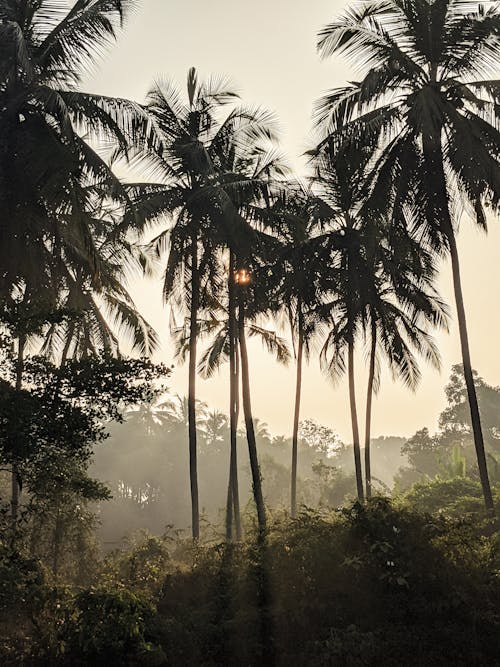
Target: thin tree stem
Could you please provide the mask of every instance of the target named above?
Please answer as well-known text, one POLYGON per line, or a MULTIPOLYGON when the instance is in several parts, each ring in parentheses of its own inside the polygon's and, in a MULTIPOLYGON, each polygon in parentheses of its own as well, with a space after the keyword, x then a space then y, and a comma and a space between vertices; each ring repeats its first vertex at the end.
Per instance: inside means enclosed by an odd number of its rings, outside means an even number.
POLYGON ((245 328, 244 301, 242 294, 240 290, 239 311, 239 318, 238 322, 239 326, 239 341, 241 357, 241 368, 242 390, 243 405, 251 470, 253 494, 256 506, 259 530, 260 535, 265 533, 267 524, 265 508, 262 490, 262 483, 260 469, 258 459, 254 426, 251 404, 248 354, 246 345, 245 328))
POLYGON ((296 367, 296 386, 292 443, 292 459, 291 482, 291 516, 295 519, 297 512, 297 472, 298 450, 298 434, 300 414, 302 374, 303 350, 304 339, 302 319, 299 311, 299 324, 296 367))
POLYGON ((371 343, 369 369, 369 373, 367 391, 365 429, 365 472, 366 498, 370 500, 372 493, 371 466, 371 423, 372 405, 376 358, 377 340, 377 331, 375 319, 372 312, 371 319, 371 343))
POLYGON ((188 412, 189 454, 190 483, 192 514, 192 536, 194 540, 199 540, 199 508, 197 466, 197 443, 196 420, 196 380, 197 348, 197 321, 199 305, 199 283, 198 260, 198 243, 197 234, 193 233, 191 249, 191 294, 190 327, 189 367, 188 412))
POLYGON ((230 470, 227 493, 226 506, 226 541, 230 542, 232 540, 233 532, 233 512, 232 493, 232 489, 231 470, 230 470))
MULTIPOLYGON (((11 480, 11 521, 14 528, 17 524, 19 508, 20 489, 20 485, 19 481, 20 477, 19 470, 17 463, 13 461, 12 465, 11 480)), ((18 338, 18 350, 16 366, 16 379, 15 386, 16 392, 22 391, 24 364, 24 353, 26 341, 26 337, 24 334, 20 334, 18 338)))
POLYGON ((360 439, 357 412, 355 392, 354 365, 354 342, 350 338, 348 345, 348 368, 349 390, 352 430, 353 436, 353 444, 355 468, 357 493, 360 502, 364 502, 364 494, 362 474, 360 446, 360 439))
POLYGON ((236 539, 241 541, 241 522, 239 496, 237 457, 237 428, 239 413, 239 370, 237 342, 236 297, 234 280, 235 262, 234 254, 231 250, 230 255, 228 286, 229 303, 228 307, 229 325, 229 335, 230 393, 230 469, 229 484, 231 488, 231 507, 227 506, 226 515, 226 526, 231 525, 231 518, 234 513, 236 539))
POLYGON ((474 382, 470 352, 466 319, 461 282, 459 259, 455 236, 452 230, 449 236, 449 244, 452 268, 454 289, 463 363, 464 375, 467 391, 475 447, 481 484, 486 508, 489 512, 494 512, 494 505, 488 471, 479 409, 476 390, 474 382))
MULTIPOLYGON (((234 411, 233 415, 234 419, 232 436, 233 438, 233 454, 231 462, 233 472, 231 477, 232 481, 232 487, 233 507, 237 541, 240 541, 242 537, 242 530, 239 491, 238 470, 237 447, 237 430, 240 411, 239 386, 240 380, 240 357, 238 347, 238 339, 236 335, 234 353, 235 363, 234 386, 234 411)), ((236 316, 235 318, 235 334, 237 329, 236 316)))
POLYGON ((435 192, 435 199, 438 203, 441 227, 447 238, 451 261, 453 281, 464 373, 470 411, 474 442, 485 506, 489 512, 494 513, 494 505, 488 473, 482 428, 476 390, 473 375, 464 302, 461 279, 459 258, 454 229, 450 212, 447 191, 447 184, 443 164, 444 159, 440 135, 424 137, 423 147, 426 164, 425 172, 429 181, 429 190, 435 192))

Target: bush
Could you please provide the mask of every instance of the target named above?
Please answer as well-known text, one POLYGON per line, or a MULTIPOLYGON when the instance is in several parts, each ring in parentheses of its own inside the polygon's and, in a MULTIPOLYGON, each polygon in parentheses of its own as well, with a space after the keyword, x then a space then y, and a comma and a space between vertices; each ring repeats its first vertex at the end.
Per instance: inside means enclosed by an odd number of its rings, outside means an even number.
POLYGON ((160 665, 165 663, 164 655, 160 648, 153 643, 152 629, 154 618, 154 610, 151 605, 128 591, 119 591, 115 592, 90 590, 84 591, 77 595, 72 606, 67 609, 67 615, 60 637, 64 647, 62 661, 72 665, 160 665))
MULTIPOLYGON (((403 496, 407 503, 418 511, 432 513, 443 513, 451 516, 460 517, 467 513, 481 513, 484 508, 484 502, 480 482, 466 477, 457 477, 450 479, 442 479, 438 477, 430 481, 418 482, 403 496)), ((500 498, 500 486, 494 490, 498 506, 500 498)))

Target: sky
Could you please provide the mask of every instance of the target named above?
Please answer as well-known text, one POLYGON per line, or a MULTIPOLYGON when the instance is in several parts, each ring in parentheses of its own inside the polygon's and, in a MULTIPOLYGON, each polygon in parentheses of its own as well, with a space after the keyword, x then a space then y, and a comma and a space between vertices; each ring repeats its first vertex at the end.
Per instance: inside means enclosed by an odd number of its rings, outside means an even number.
MULTIPOLYGON (((230 78, 246 104, 262 106, 277 113, 281 132, 281 146, 299 176, 304 168, 303 152, 310 146, 312 104, 327 90, 356 78, 357 74, 341 57, 321 61, 315 49, 317 31, 336 17, 349 3, 337 0, 142 0, 128 21, 117 42, 95 70, 83 82, 82 87, 90 91, 142 101, 155 79, 173 79, 184 87, 188 69, 195 65, 201 76, 222 75, 230 78)), ((467 312, 473 365, 490 384, 500 384, 500 313, 498 296, 500 285, 500 226, 498 220, 490 220, 488 236, 465 221, 461 226, 459 237, 464 295, 467 312)), ((452 365, 461 361, 449 264, 444 262, 439 281, 440 291, 449 304, 452 315, 449 332, 436 335, 442 358, 442 369, 440 373, 422 363, 422 382, 414 394, 394 382, 385 370, 382 375, 380 392, 374 401, 372 435, 411 435, 423 425, 435 430, 439 413, 445 406, 444 388, 452 365)), ((251 341, 250 348, 253 414, 268 424, 272 434, 291 435, 295 375, 293 364, 286 368, 280 367, 261 348, 260 343, 251 341)), ((302 418, 311 418, 336 430, 346 443, 351 439, 347 383, 342 382, 334 388, 320 371, 317 358, 313 358, 304 373, 302 418)), ((168 338, 168 314, 161 302, 160 274, 155 280, 136 279, 129 285, 136 304, 160 334, 163 346, 157 358, 173 364, 173 354, 168 338)), ((212 380, 199 382, 199 397, 211 407, 227 412, 228 395, 227 368, 212 380)), ((365 400, 366 364, 364 350, 360 350, 357 359, 357 394, 362 433, 365 400)), ((187 392, 187 370, 185 366, 175 368, 169 383, 171 390, 183 394, 187 392)))

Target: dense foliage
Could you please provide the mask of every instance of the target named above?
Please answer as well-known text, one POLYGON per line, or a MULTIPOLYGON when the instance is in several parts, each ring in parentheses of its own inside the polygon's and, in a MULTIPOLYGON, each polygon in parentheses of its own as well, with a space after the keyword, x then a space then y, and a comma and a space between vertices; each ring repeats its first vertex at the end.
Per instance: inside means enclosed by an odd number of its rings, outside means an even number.
MULTIPOLYGON (((301 665, 449 665, 494 664, 499 628, 498 546, 486 519, 483 523, 432 517, 378 498, 365 507, 357 503, 337 512, 302 511, 293 522, 281 515, 274 517, 266 543, 251 535, 240 546, 217 543, 195 547, 168 534, 161 538, 144 536, 126 551, 113 553, 96 566, 92 588, 75 591, 51 588, 34 565, 16 557, 17 584, 13 589, 4 584, 2 599, 14 621, 11 604, 16 600, 16 622, 2 641, 3 664, 30 664, 34 661, 56 665, 105 664, 146 665, 296 664, 301 665)), ((2 553, 2 567, 6 568, 9 555, 2 553)))

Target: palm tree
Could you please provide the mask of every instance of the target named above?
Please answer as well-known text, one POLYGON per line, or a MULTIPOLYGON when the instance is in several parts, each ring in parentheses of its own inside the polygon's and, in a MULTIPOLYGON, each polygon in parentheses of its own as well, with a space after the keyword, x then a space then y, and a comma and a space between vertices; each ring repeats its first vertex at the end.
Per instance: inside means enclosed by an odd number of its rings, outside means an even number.
POLYGON ((164 284, 164 299, 172 301, 175 296, 185 310, 189 310, 190 334, 189 356, 188 421, 192 530, 193 540, 199 538, 199 510, 197 460, 196 403, 197 326, 201 284, 207 275, 214 277, 213 253, 207 246, 217 202, 212 192, 207 189, 208 180, 214 177, 216 169, 207 149, 215 139, 223 124, 218 118, 221 108, 236 97, 224 81, 199 83, 196 71, 193 67, 188 73, 187 90, 187 103, 182 102, 180 92, 171 84, 159 83, 149 92, 147 109, 160 140, 160 148, 153 157, 157 168, 166 182, 165 187, 151 188, 141 196, 141 204, 150 220, 169 214, 175 221, 172 229, 162 233, 152 242, 160 256, 168 246, 169 252, 164 284), (205 252, 201 260, 200 249, 202 241, 205 252))
MULTIPOLYGON (((219 370, 222 364, 231 359, 232 350, 231 345, 231 320, 229 303, 212 297, 210 304, 211 308, 204 318, 198 322, 198 333, 201 340, 208 338, 209 342, 199 361, 198 370, 203 378, 210 378, 219 370)), ((241 520, 239 508, 239 498, 236 447, 236 432, 239 413, 239 392, 238 387, 240 376, 240 355, 236 355, 236 367, 235 372, 236 390, 234 422, 230 423, 231 441, 230 477, 228 487, 228 500, 226 510, 226 535, 229 540, 232 536, 233 516, 236 539, 241 540, 241 520), (234 444, 232 439, 234 427, 234 444)), ((254 338, 259 338, 266 350, 273 354, 280 363, 287 363, 289 359, 289 352, 285 341, 273 331, 259 324, 259 313, 253 312, 251 316, 246 318, 244 324, 244 334, 254 338)), ((190 341, 189 333, 190 325, 186 325, 173 330, 173 334, 176 345, 176 357, 183 362, 188 354, 190 341)), ((238 345, 241 335, 241 328, 235 334, 235 341, 238 345)), ((252 420, 254 436, 258 428, 257 420, 252 420)))
POLYGON ((245 329, 246 323, 246 316, 245 311, 247 299, 247 289, 250 279, 250 275, 247 269, 238 269, 234 278, 238 288, 238 337, 241 365, 241 380, 243 409, 252 477, 252 487, 257 513, 257 517, 260 537, 265 534, 267 523, 264 499, 262 489, 262 482, 257 450, 254 424, 251 401, 249 363, 245 329))
POLYGON ((363 250, 366 266, 363 278, 363 299, 365 311, 364 330, 370 344, 366 407, 365 432, 365 479, 367 500, 372 494, 371 457, 370 449, 372 404, 373 394, 379 387, 380 354, 384 355, 395 378, 400 378, 411 390, 415 390, 420 379, 420 373, 414 352, 422 356, 436 368, 440 369, 440 358, 428 328, 441 327, 447 329, 447 308, 437 295, 433 284, 435 273, 432 257, 407 235, 405 228, 401 229, 392 222, 389 228, 377 226, 372 221, 364 227, 363 250))
POLYGON ((165 400, 160 398, 150 402, 145 402, 126 409, 123 415, 126 422, 138 425, 145 432, 147 436, 153 436, 165 429, 172 420, 172 413, 169 406, 165 406, 165 400))
POLYGON ((238 348, 238 340, 235 315, 236 309, 236 293, 233 277, 235 273, 235 253, 229 248, 229 265, 227 291, 228 297, 228 322, 229 354, 230 392, 230 467, 226 508, 226 539, 232 540, 233 516, 236 540, 240 541, 242 536, 238 476, 237 449, 237 432, 240 409, 239 379, 240 375, 240 358, 238 348))
MULTIPOLYGON (((238 502, 236 450, 236 438, 239 409, 238 377, 241 373, 243 406, 252 477, 252 484, 261 536, 265 533, 266 522, 255 434, 255 425, 251 410, 250 385, 245 333, 245 313, 244 292, 250 275, 246 268, 252 264, 263 277, 257 281, 261 294, 256 298, 256 290, 252 289, 254 310, 253 317, 263 310, 272 310, 269 275, 270 249, 276 250, 279 244, 276 235, 277 222, 272 211, 272 204, 283 190, 284 185, 280 180, 287 175, 287 170, 273 144, 275 139, 269 116, 266 112, 253 112, 247 116, 252 123, 243 127, 244 132, 227 133, 226 141, 220 142, 217 157, 223 167, 223 175, 220 192, 225 225, 221 229, 224 243, 229 249, 228 296, 228 324, 230 368, 231 460, 227 510, 227 535, 230 535, 230 508, 232 500, 238 502), (267 234, 264 230, 271 231, 272 235, 267 234)), ((259 332, 271 352, 278 338, 273 334, 270 338, 261 328, 259 332)))
MULTIPOLYGON (((129 0, 83 0, 65 5, 44 0, 0 0, 0 228, 2 239, 0 250, 0 293, 6 305, 20 292, 29 293, 35 285, 43 305, 47 345, 54 350, 58 343, 65 358, 80 326, 86 330, 78 336, 85 341, 87 350, 92 347, 91 338, 99 331, 103 347, 110 347, 114 338, 91 294, 101 291, 106 266, 96 246, 94 213, 99 202, 127 209, 129 219, 136 216, 128 192, 90 143, 97 138, 112 143, 117 149, 116 155, 126 155, 129 144, 147 138, 147 118, 139 106, 125 100, 90 94, 78 90, 81 76, 102 52, 103 47, 115 38, 117 26, 122 24, 133 2, 129 0), (56 315, 57 311, 74 311, 83 307, 85 315, 78 324, 56 315)), ((113 318, 136 332, 136 340, 154 340, 154 333, 137 313, 126 291, 116 283, 112 294, 109 288, 103 297, 113 318)), ((27 336, 19 339, 19 364, 20 370, 27 336)), ((19 494, 13 475, 13 497, 19 494)), ((18 386, 22 385, 22 369, 18 374, 18 386)), ((41 335, 40 320, 35 332, 41 335)))
POLYGON ((473 377, 456 239, 458 217, 454 210, 463 201, 479 226, 486 228, 485 203, 497 208, 500 201, 498 107, 498 81, 486 79, 497 67, 500 50, 500 14, 497 3, 480 4, 475 12, 468 3, 419 0, 386 0, 363 5, 347 12, 320 32, 318 47, 323 56, 342 53, 358 59, 368 71, 362 80, 330 92, 318 105, 318 118, 335 147, 348 142, 371 149, 375 162, 372 172, 368 210, 380 212, 388 206, 412 209, 421 235, 436 252, 450 254, 464 370, 479 471, 486 508, 493 512, 493 502, 488 474, 481 423, 473 377))
MULTIPOLYGON (((168 396, 160 402, 158 407, 162 409, 172 428, 173 427, 187 427, 189 422, 189 397, 177 395, 168 396)), ((202 423, 205 421, 208 409, 206 403, 197 399, 196 409, 200 416, 200 420, 202 423)))
POLYGON ((356 399, 355 384, 354 352, 356 340, 363 330, 363 308, 360 296, 361 260, 359 230, 351 216, 347 214, 345 222, 340 224, 333 234, 345 238, 345 244, 342 250, 334 260, 328 278, 334 285, 326 304, 330 317, 331 327, 321 351, 321 364, 334 382, 342 376, 347 368, 354 458, 358 499, 363 502, 364 498, 359 428, 356 399))
POLYGON ((133 4, 132 0, 79 0, 73 3, 55 3, 48 0, 0 0, 0 220, 2 240, 0 251, 1 278, 0 289, 3 295, 9 294, 13 287, 39 280, 48 265, 55 269, 70 258, 75 265, 82 265, 97 284, 100 268, 99 258, 95 251, 88 220, 97 188, 117 205, 130 205, 127 191, 89 142, 98 138, 114 144, 119 154, 126 155, 128 144, 148 135, 145 115, 139 106, 124 100, 89 94, 77 90, 81 76, 102 52, 103 47, 115 38, 116 28, 121 25, 133 4))
POLYGON ((218 410, 212 410, 207 413, 204 425, 204 435, 209 446, 213 448, 217 446, 224 441, 226 433, 228 429, 228 420, 226 415, 222 412, 218 410))
POLYGON ((321 203, 312 193, 290 183, 273 206, 273 214, 284 223, 281 232, 281 244, 275 259, 271 265, 271 274, 276 282, 274 288, 278 302, 282 305, 289 324, 296 366, 296 376, 292 444, 291 487, 291 516, 295 518, 297 507, 297 487, 298 429, 299 431, 303 359, 309 359, 314 338, 321 334, 323 321, 320 307, 323 299, 321 277, 324 266, 324 250, 326 237, 322 234, 321 203))
POLYGON ((364 170, 367 164, 368 151, 354 151, 345 146, 334 151, 332 143, 325 143, 313 156, 316 172, 315 182, 323 191, 325 202, 332 206, 330 216, 333 221, 331 275, 325 276, 325 284, 332 282, 332 301, 328 304, 333 320, 333 326, 322 351, 322 360, 330 372, 340 376, 344 371, 346 353, 358 496, 363 500, 360 443, 354 382, 354 351, 356 335, 364 334, 370 343, 365 432, 365 465, 366 497, 371 497, 371 468, 370 445, 372 398, 378 384, 378 352, 384 352, 394 377, 400 377, 409 388, 415 389, 421 376, 414 351, 423 356, 435 366, 439 367, 439 355, 429 331, 429 326, 446 326, 446 307, 437 296, 433 285, 435 269, 432 257, 407 231, 411 226, 404 211, 396 210, 388 213, 388 218, 367 217, 362 206, 364 193, 364 170), (333 350, 330 360, 327 354, 333 350))
MULTIPOLYGON (((168 244, 169 252, 163 295, 169 300, 176 296, 184 308, 190 328, 189 361, 189 389, 191 412, 189 430, 193 537, 197 538, 199 530, 197 479, 195 393, 199 311, 208 285, 217 290, 224 280, 220 257, 221 251, 231 245, 233 251, 248 244, 248 226, 239 216, 240 198, 248 204, 251 192, 262 185, 242 172, 241 167, 258 163, 263 169, 267 164, 260 150, 260 161, 255 160, 255 145, 264 138, 272 140, 271 116, 266 112, 238 107, 233 108, 224 116, 221 108, 235 100, 236 96, 224 81, 211 80, 199 84, 196 70, 191 69, 188 76, 188 104, 183 104, 176 88, 168 84, 158 84, 149 95, 148 110, 161 143, 153 161, 165 178, 166 187, 151 190, 140 204, 151 220, 168 212, 175 220, 173 228, 161 233, 153 243, 160 255, 168 244), (247 152, 247 147, 253 147, 253 152, 247 152), (203 246, 203 259, 199 257, 203 246)), ((234 426, 235 396, 234 372, 235 361, 232 354, 232 393, 230 414, 234 426)), ((236 427, 231 430, 234 454, 236 427)))
POLYGON ((332 142, 326 142, 310 153, 314 171, 313 184, 318 190, 323 203, 321 212, 322 220, 327 220, 329 235, 327 246, 330 255, 322 277, 324 294, 328 294, 322 307, 330 318, 330 330, 321 351, 320 359, 322 366, 334 382, 342 376, 347 368, 357 494, 360 501, 364 501, 360 440, 355 387, 354 351, 357 337, 362 333, 364 320, 363 285, 366 269, 362 253, 364 223, 361 213, 364 191, 364 171, 369 158, 368 151, 339 148, 335 151, 332 142))

